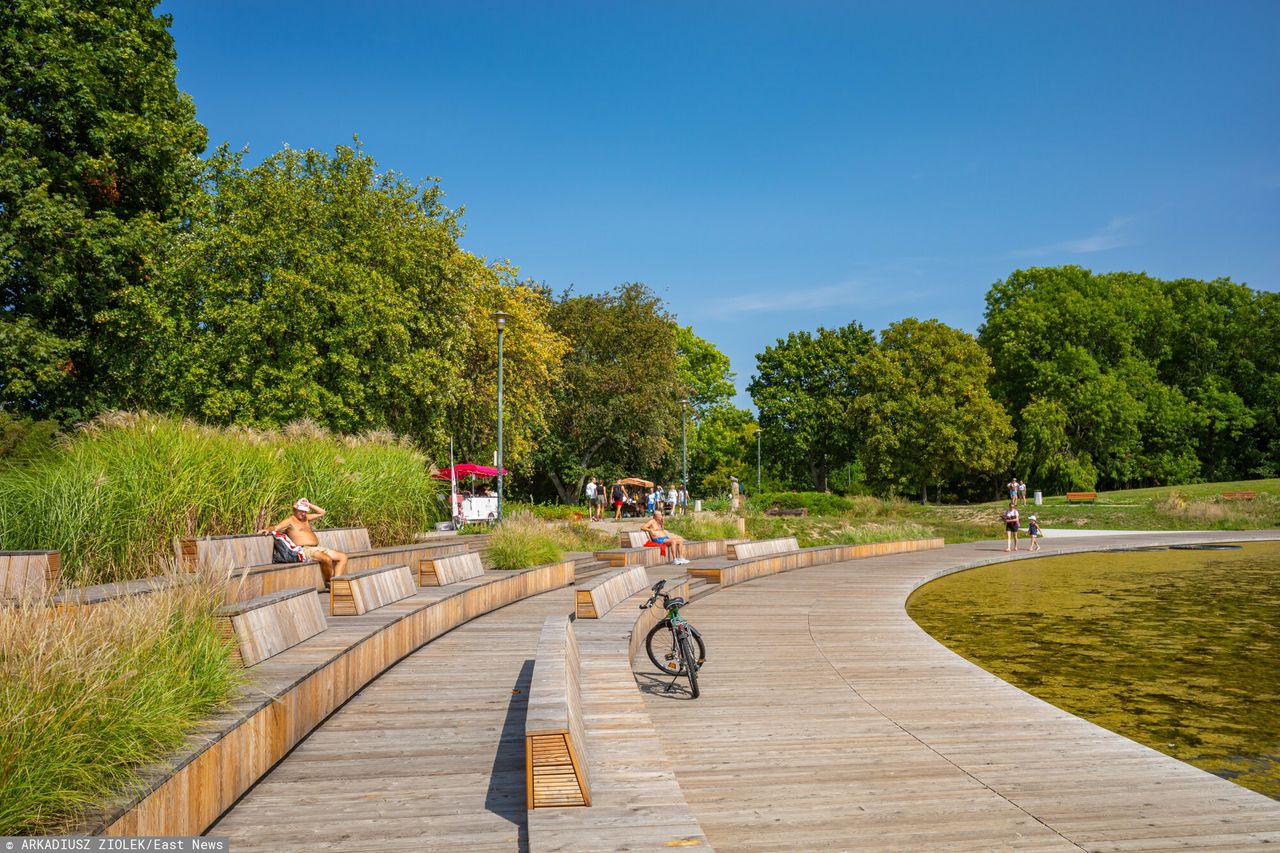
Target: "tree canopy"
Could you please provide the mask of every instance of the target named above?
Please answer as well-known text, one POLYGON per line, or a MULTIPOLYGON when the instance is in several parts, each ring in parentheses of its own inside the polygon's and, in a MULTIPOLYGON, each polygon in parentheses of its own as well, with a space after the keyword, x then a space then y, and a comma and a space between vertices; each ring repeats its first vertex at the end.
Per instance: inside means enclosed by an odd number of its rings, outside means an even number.
POLYGON ((172 230, 198 187, 194 180, 207 139, 190 98, 178 90, 169 16, 154 16, 154 0, 87 2, 80 0, 14 0, 0 6, 0 366, 0 405, 69 423, 121 402, 118 395, 129 387, 128 366, 147 345, 120 313, 136 290, 149 287, 172 230))

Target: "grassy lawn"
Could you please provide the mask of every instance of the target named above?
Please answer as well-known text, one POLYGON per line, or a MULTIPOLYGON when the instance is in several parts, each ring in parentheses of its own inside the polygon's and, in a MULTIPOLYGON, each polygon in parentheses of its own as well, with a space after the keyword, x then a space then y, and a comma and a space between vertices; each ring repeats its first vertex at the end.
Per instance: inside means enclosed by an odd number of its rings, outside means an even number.
MULTIPOLYGON (((1042 506, 1019 506, 1023 519, 1034 512, 1043 527, 1104 530, 1238 530, 1280 528, 1280 479, 1272 479, 1100 492, 1095 502, 1068 504, 1064 496, 1046 496, 1042 506), (1219 496, 1224 492, 1253 491, 1257 496, 1252 500, 1223 501, 1219 496)), ((794 518, 776 518, 753 512, 748 515, 748 532, 754 539, 796 535, 802 546, 845 542, 941 536, 949 543, 1001 538, 1004 529, 999 515, 1008 504, 1003 501, 961 505, 930 505, 862 497, 850 499, 842 512, 794 518)))

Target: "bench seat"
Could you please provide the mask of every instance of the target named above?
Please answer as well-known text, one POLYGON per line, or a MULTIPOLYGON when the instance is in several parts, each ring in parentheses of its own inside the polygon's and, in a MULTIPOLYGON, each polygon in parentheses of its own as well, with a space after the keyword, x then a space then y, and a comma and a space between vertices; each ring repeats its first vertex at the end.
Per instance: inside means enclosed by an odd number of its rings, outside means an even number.
POLYGON ((418 591, 409 567, 404 565, 389 565, 354 573, 334 576, 331 581, 330 604, 330 615, 336 616, 351 615, 360 615, 411 596, 418 591))
POLYGON ((57 592, 60 582, 60 551, 0 551, 0 600, 50 595, 57 592))
POLYGON ((468 552, 448 556, 420 559, 418 565, 418 585, 423 586, 443 586, 482 576, 484 571, 480 555, 476 552, 468 552))
POLYGON ((590 774, 580 692, 581 679, 580 660, 572 622, 567 615, 547 616, 539 638, 525 719, 527 809, 591 805, 590 774))
POLYGON ((216 616, 220 633, 224 638, 235 642, 237 658, 244 667, 251 667, 325 630, 327 624, 315 589, 303 588, 277 592, 255 598, 226 605, 217 611, 216 616))
POLYGON ((725 546, 725 557, 730 560, 742 560, 790 552, 799 551, 799 546, 796 537, 785 537, 772 539, 737 542, 725 546))
POLYGON ((645 565, 635 565, 610 571, 590 580, 575 590, 575 614, 578 619, 597 619, 602 617, 618 604, 636 593, 648 588, 649 584, 645 565))
POLYGON ((1066 499, 1068 503, 1089 501, 1093 502, 1097 500, 1097 491, 1086 491, 1084 492, 1066 492, 1066 499))

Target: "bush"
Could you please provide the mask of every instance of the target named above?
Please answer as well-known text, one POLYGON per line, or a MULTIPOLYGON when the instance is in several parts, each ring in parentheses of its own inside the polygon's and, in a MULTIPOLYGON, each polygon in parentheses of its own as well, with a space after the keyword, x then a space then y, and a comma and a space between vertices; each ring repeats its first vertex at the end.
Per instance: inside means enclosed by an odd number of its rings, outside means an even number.
POLYGON ((765 492, 748 497, 748 507, 761 513, 770 508, 793 509, 805 508, 811 515, 838 515, 856 508, 855 500, 826 492, 765 492))
POLYGON ((42 601, 29 601, 0 609, 0 762, 0 835, 55 833, 71 828, 77 817, 127 790, 135 782, 137 769, 156 761, 180 745, 193 725, 228 697, 243 675, 214 624, 213 613, 221 603, 225 580, 184 574, 180 585, 148 595, 110 601, 93 607, 92 616, 52 608, 42 601))
POLYGON ((174 536, 245 533, 280 520, 299 496, 305 495, 329 510, 329 526, 366 526, 375 545, 404 542, 446 515, 441 482, 427 478, 428 460, 406 440, 379 433, 356 438, 333 436, 310 424, 296 424, 279 431, 204 427, 169 417, 116 413, 96 419, 65 438, 57 446, 19 464, 0 467, 0 548, 8 550, 60 549, 67 585, 84 585, 160 574, 174 536))
POLYGON ((556 536, 546 523, 538 519, 528 509, 513 509, 504 513, 504 518, 494 529, 485 547, 485 554, 495 569, 514 570, 558 562, 563 559, 563 552, 556 536))

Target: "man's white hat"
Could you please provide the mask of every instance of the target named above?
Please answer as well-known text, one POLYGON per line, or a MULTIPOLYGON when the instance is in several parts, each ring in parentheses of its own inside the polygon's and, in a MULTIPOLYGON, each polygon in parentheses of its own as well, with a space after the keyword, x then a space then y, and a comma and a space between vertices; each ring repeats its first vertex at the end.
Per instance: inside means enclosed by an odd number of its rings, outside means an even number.
POLYGON ((304 497, 299 499, 293 506, 294 509, 306 512, 309 511, 311 506, 308 500, 304 497))

